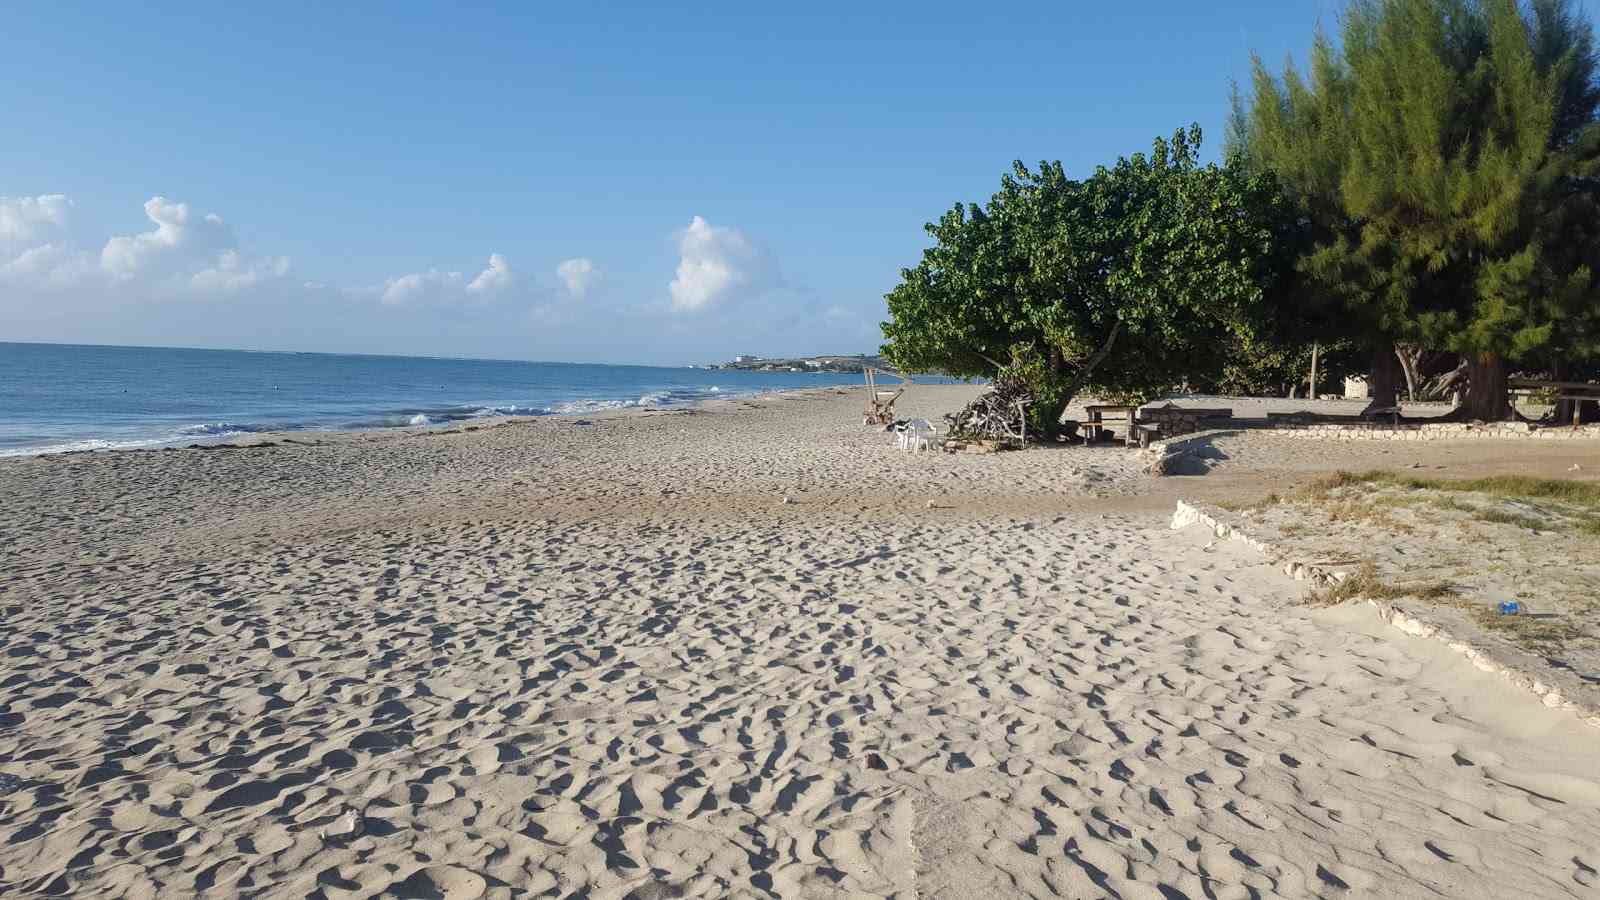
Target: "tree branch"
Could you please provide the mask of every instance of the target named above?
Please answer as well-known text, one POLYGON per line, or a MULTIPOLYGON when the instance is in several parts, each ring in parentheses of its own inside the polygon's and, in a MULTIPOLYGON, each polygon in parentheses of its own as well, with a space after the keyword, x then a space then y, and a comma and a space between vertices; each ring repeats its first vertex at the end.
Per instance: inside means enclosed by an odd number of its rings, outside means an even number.
POLYGON ((1005 369, 1005 366, 997 362, 980 351, 974 350, 973 352, 995 367, 997 371, 1005 369))
POLYGON ((1099 347, 1079 371, 1069 385, 1064 396, 1065 402, 1070 402, 1087 381, 1092 372, 1104 359, 1109 353, 1117 337, 1123 323, 1120 317, 1115 323, 1103 344, 1099 347))

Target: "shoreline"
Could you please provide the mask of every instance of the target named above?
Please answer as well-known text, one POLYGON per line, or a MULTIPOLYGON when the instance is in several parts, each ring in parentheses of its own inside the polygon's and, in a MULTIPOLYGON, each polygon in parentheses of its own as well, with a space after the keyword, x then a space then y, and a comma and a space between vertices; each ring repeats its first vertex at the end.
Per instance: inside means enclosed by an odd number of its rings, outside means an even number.
MULTIPOLYGON (((0 451, 0 465, 6 460, 91 454, 256 448, 278 444, 315 444, 361 440, 370 436, 405 436, 465 432, 550 419, 605 419, 718 410, 721 404, 768 400, 789 396, 820 396, 865 393, 861 384, 788 388, 702 397, 686 402, 645 405, 617 401, 620 405, 587 410, 551 411, 540 414, 504 413, 463 417, 444 422, 415 425, 386 425, 363 428, 313 427, 282 430, 255 430, 155 439, 137 445, 56 449, 52 446, 0 451)), ((1308 403, 1343 412, 1366 403, 1358 400, 1308 400, 1289 398, 1243 398, 1201 394, 1185 394, 1151 400, 1148 405, 1230 402, 1248 419, 1270 408, 1304 408, 1308 403)), ((1451 410, 1450 404, 1420 402, 1407 405, 1423 411, 1422 419, 1451 410)), ((922 387, 983 387, 981 382, 917 382, 922 387)), ((106 439, 86 438, 75 443, 97 442, 106 439)))
MULTIPOLYGON (((206 450, 263 447, 281 443, 306 444, 355 440, 368 435, 413 435, 469 431, 554 418, 614 418, 619 416, 665 414, 686 410, 702 410, 715 404, 759 399, 790 394, 831 393, 850 388, 842 386, 816 387, 734 393, 674 403, 645 404, 617 401, 619 405, 580 410, 553 410, 538 414, 504 413, 465 416, 438 423, 381 425, 363 428, 319 427, 231 431, 213 435, 198 434, 167 439, 157 438, 114 446, 55 449, 58 445, 0 451, 0 460, 106 453, 133 453, 175 450, 206 450)), ((115 443, 105 438, 85 438, 72 443, 115 443)), ((571 401, 605 403, 612 401, 571 401)))

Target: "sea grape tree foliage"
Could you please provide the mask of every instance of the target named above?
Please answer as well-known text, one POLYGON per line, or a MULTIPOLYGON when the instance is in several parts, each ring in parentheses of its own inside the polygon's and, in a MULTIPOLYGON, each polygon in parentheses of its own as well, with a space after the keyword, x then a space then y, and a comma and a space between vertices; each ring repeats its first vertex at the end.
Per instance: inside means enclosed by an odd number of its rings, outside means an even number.
POLYGON ((1357 328, 1380 359, 1398 343, 1461 354, 1470 365, 1466 414, 1480 418, 1506 417, 1505 374, 1510 363, 1540 368, 1593 357, 1600 348, 1600 305, 1595 301, 1600 268, 1600 220, 1596 176, 1600 174, 1600 137, 1595 124, 1600 102, 1592 28, 1561 0, 1360 0, 1347 8, 1339 47, 1320 34, 1313 45, 1308 79, 1290 65, 1278 76, 1257 60, 1248 102, 1237 97, 1230 144, 1259 169, 1277 173, 1311 232, 1312 240, 1298 262, 1306 304, 1332 306, 1357 328))
POLYGON ((1154 144, 1151 154, 1134 154, 1077 181, 1068 177, 1058 161, 1031 170, 1018 161, 987 204, 957 205, 926 229, 935 242, 886 297, 890 320, 883 324, 885 357, 907 371, 939 370, 963 377, 990 377, 1006 366, 1024 375, 1038 398, 1030 410, 1030 430, 1054 436, 1064 407, 1081 391, 1135 398, 1151 395, 1199 373, 1220 370, 1227 346, 1252 333, 1263 319, 1265 303, 1293 255, 1294 215, 1271 173, 1250 170, 1240 162, 1199 165, 1200 128, 1192 126, 1154 144))
POLYGON ((1316 333, 1298 327, 1292 337, 1269 331, 1243 339, 1231 347, 1221 368, 1214 376, 1192 378, 1188 386, 1203 393, 1234 396, 1306 397, 1312 393, 1309 381, 1314 352, 1316 356, 1317 385, 1314 393, 1341 392, 1348 374, 1365 374, 1366 362, 1357 345, 1348 340, 1316 340, 1316 333))

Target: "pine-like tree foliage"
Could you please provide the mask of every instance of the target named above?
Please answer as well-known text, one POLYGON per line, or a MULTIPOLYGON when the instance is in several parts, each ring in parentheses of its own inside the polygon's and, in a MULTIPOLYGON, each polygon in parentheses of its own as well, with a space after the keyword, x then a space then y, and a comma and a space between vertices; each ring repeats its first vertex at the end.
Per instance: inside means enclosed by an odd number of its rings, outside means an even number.
POLYGON ((1309 81, 1288 64, 1279 76, 1256 59, 1248 104, 1237 96, 1229 143, 1257 166, 1277 172, 1313 232, 1313 246, 1298 262, 1313 301, 1341 308, 1373 343, 1405 341, 1461 353, 1487 370, 1473 380, 1477 411, 1493 417, 1504 413, 1504 361, 1541 365, 1592 357, 1600 348, 1596 273, 1600 271, 1595 175, 1600 173, 1600 140, 1595 121, 1600 104, 1592 30, 1566 0, 1537 0, 1525 8, 1513 0, 1356 0, 1346 11, 1340 48, 1319 34, 1312 47, 1309 81))

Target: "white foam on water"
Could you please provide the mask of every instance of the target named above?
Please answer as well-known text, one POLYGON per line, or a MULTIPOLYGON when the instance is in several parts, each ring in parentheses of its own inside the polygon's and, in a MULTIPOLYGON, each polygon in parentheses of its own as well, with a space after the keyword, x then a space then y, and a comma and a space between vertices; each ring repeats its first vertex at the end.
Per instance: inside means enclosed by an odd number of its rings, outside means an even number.
POLYGON ((186 436, 225 436, 229 435, 259 433, 270 429, 264 426, 220 422, 218 423, 205 423, 188 426, 180 430, 180 434, 186 436))
POLYGON ((6 449, 0 449, 0 457, 17 457, 67 453, 77 453, 94 451, 139 449, 173 443, 173 439, 161 439, 119 441, 99 439, 87 439, 51 445, 6 449))
POLYGON ((558 404, 552 407, 547 408, 547 412, 555 414, 578 414, 598 412, 608 410, 628 408, 636 405, 636 401, 612 400, 578 400, 558 404))

